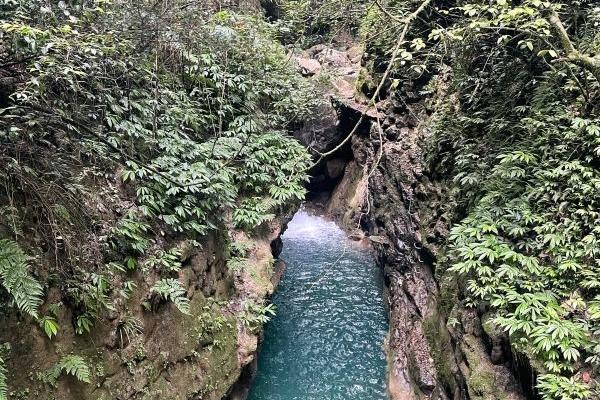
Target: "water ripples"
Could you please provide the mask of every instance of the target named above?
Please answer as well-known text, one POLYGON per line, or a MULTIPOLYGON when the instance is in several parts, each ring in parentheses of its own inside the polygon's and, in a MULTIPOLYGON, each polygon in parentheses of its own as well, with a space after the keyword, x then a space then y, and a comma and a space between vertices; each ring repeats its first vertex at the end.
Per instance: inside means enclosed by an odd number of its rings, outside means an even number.
POLYGON ((287 270, 273 299, 277 307, 277 316, 267 325, 258 364, 258 372, 249 396, 250 400, 378 400, 387 399, 385 380, 386 359, 383 350, 383 341, 388 328, 388 322, 383 303, 383 287, 382 278, 371 253, 348 239, 345 233, 333 223, 299 210, 283 236, 284 248, 281 258, 287 263, 287 270))

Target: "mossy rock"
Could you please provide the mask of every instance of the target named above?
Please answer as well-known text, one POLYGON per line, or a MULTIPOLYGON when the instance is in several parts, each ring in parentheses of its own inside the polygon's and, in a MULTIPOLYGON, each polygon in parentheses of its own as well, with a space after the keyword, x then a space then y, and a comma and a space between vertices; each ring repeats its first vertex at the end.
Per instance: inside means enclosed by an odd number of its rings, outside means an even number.
POLYGON ((470 334, 464 334, 461 346, 468 365, 463 371, 465 377, 469 395, 471 400, 519 400, 524 399, 509 370, 501 366, 496 366, 492 364, 482 343, 478 338, 470 334))
POLYGON ((373 94, 376 89, 377 85, 372 76, 368 72, 367 68, 361 67, 359 71, 355 86, 357 91, 364 94, 368 96, 373 94))
POLYGON ((436 310, 424 318, 423 323, 423 329, 425 336, 430 348, 430 353, 435 365, 437 380, 445 387, 450 388, 452 392, 458 391, 458 386, 453 371, 453 366, 456 367, 453 363, 454 357, 450 334, 447 329, 444 322, 436 310))

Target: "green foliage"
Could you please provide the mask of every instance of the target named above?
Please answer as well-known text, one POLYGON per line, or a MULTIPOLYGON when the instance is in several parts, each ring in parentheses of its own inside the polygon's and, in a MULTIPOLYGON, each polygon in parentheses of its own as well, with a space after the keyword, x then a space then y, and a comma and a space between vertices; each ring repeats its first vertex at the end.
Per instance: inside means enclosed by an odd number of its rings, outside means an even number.
POLYGON ((246 269, 248 265, 248 259, 243 257, 233 257, 228 260, 227 265, 230 271, 231 271, 236 274, 240 273, 246 269))
POLYGON ((148 258, 144 263, 144 269, 152 268, 157 269, 164 272, 178 272, 181 267, 181 252, 178 248, 173 248, 167 251, 159 250, 153 255, 148 258))
POLYGON ((75 329, 77 334, 89 333, 94 325, 94 321, 101 316, 104 311, 109 310, 115 310, 113 303, 110 297, 111 287, 108 276, 101 274, 93 273, 89 273, 78 277, 80 279, 71 281, 68 290, 69 295, 76 301, 78 306, 84 311, 76 317, 75 329))
POLYGON ((137 336, 143 332, 143 325, 142 321, 135 317, 131 315, 127 315, 118 323, 117 328, 117 332, 119 336, 120 344, 121 348, 125 348, 126 344, 131 342, 133 338, 137 336))
POLYGON ((52 339, 52 337, 57 335, 59 328, 59 326, 55 318, 51 316, 45 316, 41 318, 39 322, 40 326, 48 337, 50 339, 52 339))
POLYGON ((231 325, 231 321, 222 313, 221 308, 223 306, 210 297, 207 304, 203 306, 201 314, 197 317, 197 324, 195 329, 197 334, 198 340, 202 345, 220 346, 221 344, 217 338, 218 334, 227 328, 233 328, 231 325))
POLYGON ((276 311, 276 307, 274 304, 270 303, 266 305, 256 303, 252 301, 245 301, 243 305, 243 310, 242 314, 240 318, 243 324, 247 327, 252 330, 256 330, 263 326, 267 322, 275 315, 276 311))
POLYGON ((55 387, 60 376, 63 373, 74 377, 81 382, 86 383, 91 383, 91 372, 90 368, 83 357, 71 354, 62 357, 56 364, 46 371, 39 374, 39 379, 43 382, 55 387))
POLYGON ((162 279, 156 282, 150 291, 163 299, 172 302, 180 312, 190 315, 189 300, 186 296, 186 291, 180 281, 172 278, 168 278, 166 279, 162 279))
POLYGON ((22 311, 36 318, 38 317, 38 308, 42 301, 43 289, 40 283, 29 274, 29 259, 21 249, 18 244, 10 240, 2 239, 0 242, 0 284, 12 297, 17 307, 22 311))
MULTIPOLYGON (((12 21, 4 23, 6 31, 13 43, 27 43, 31 45, 12 49, 17 53, 37 58, 28 68, 28 79, 12 95, 14 106, 3 128, 16 134, 5 136, 10 141, 27 140, 19 134, 21 121, 27 119, 32 141, 43 141, 49 134, 47 127, 35 122, 41 117, 53 120, 50 130, 62 131, 70 137, 85 137, 83 151, 123 164, 122 179, 135 185, 140 215, 129 213, 112 232, 113 244, 122 249, 142 253, 147 246, 148 221, 161 221, 173 231, 203 234, 216 225, 215 212, 238 205, 246 198, 271 197, 270 206, 304 196, 303 184, 310 159, 305 150, 284 132, 285 127, 307 114, 314 100, 307 85, 289 64, 281 46, 271 39, 271 28, 258 20, 223 12, 206 21, 199 18, 205 10, 185 8, 196 28, 194 41, 187 40, 189 26, 170 26, 180 40, 175 44, 172 36, 161 38, 144 52, 135 51, 146 37, 131 37, 128 22, 139 5, 112 7, 107 3, 105 9, 78 7, 63 10, 51 8, 45 11, 57 18, 56 27, 46 19, 24 18, 24 5, 11 10, 12 21), (162 39, 178 48, 178 58, 172 61, 169 46, 159 47, 162 39), (67 22, 60 20, 69 9, 67 22), (124 38, 115 44, 115 37, 124 38)), ((271 210, 263 209, 264 216, 254 221, 267 220, 271 210)), ((177 6, 165 13, 176 13, 177 6)))
POLYGON ((296 44, 306 48, 318 43, 329 41, 344 33, 356 34, 365 8, 365 0, 278 0, 277 4, 278 10, 278 30, 282 42, 296 44))
POLYGON ((89 313, 83 313, 85 314, 78 315, 75 319, 75 331, 78 335, 82 335, 91 332, 93 328, 94 324, 94 316, 89 313))
POLYGON ((123 281, 122 287, 120 291, 121 296, 126 299, 130 299, 129 298, 137 286, 133 281, 129 280, 124 282, 123 281))
POLYGON ((0 355, 0 400, 8 400, 8 392, 7 379, 6 377, 7 371, 4 364, 4 361, 0 355))
POLYGON ((591 392, 588 386, 572 378, 568 378, 554 375, 542 375, 538 380, 539 382, 537 387, 543 397, 548 399, 571 400, 584 400, 590 398, 591 392))
POLYGON ((229 248, 230 252, 229 257, 227 261, 227 266, 229 270, 236 274, 240 273, 247 268, 249 260, 248 261, 248 256, 252 246, 252 244, 250 241, 238 240, 230 243, 229 248))
POLYGON ((272 209, 273 200, 269 199, 262 199, 259 197, 255 197, 250 199, 245 199, 238 208, 236 208, 233 214, 233 220, 236 226, 240 228, 250 229, 274 218, 275 214, 270 214, 266 211, 272 209))
POLYGON ((110 243, 112 247, 125 253, 129 252, 142 253, 146 250, 149 245, 149 241, 146 235, 149 230, 148 224, 139 221, 133 213, 128 213, 126 217, 122 218, 116 226, 111 229, 110 234, 110 243))

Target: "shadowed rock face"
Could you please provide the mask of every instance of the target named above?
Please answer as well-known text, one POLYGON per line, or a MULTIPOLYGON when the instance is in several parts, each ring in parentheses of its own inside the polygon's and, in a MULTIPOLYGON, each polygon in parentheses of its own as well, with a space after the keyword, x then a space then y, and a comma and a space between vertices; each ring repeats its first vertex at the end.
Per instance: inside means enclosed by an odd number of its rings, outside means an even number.
MULTIPOLYGON (((329 203, 329 211, 352 230, 359 226, 371 237, 385 275, 390 312, 390 328, 388 341, 389 387, 392 400, 451 399, 524 399, 520 387, 513 376, 514 362, 502 335, 481 328, 480 314, 451 307, 459 302, 456 294, 447 289, 435 274, 434 265, 455 210, 445 189, 443 176, 434 178, 424 160, 423 145, 427 139, 428 116, 418 102, 409 111, 404 104, 395 104, 391 99, 378 105, 382 131, 376 126, 366 127, 367 134, 357 135, 352 141, 352 163, 346 167, 344 176, 334 191, 329 203), (466 327, 480 327, 457 330, 446 325, 450 309, 466 327)), ((340 120, 340 124, 352 125, 353 113, 345 114, 351 121, 340 120)))
POLYGON ((304 122, 303 126, 294 132, 294 137, 311 150, 321 153, 327 152, 332 149, 343 140, 344 134, 338 128, 338 116, 336 111, 331 104, 323 104, 316 110, 314 118, 304 122))

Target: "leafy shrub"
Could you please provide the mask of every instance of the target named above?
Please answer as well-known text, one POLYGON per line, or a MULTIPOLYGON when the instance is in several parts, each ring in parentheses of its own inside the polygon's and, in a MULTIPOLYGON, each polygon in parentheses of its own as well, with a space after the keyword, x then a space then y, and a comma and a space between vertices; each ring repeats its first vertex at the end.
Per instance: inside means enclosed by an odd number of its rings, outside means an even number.
POLYGON ((472 85, 471 72, 464 70, 455 77, 459 94, 464 96, 463 108, 458 115, 449 112, 450 119, 441 118, 439 135, 451 133, 454 144, 453 175, 468 216, 453 227, 449 237, 449 272, 466 276, 467 304, 471 306, 486 305, 495 311, 494 323, 509 333, 513 347, 539 361, 541 371, 538 386, 545 399, 579 399, 589 397, 591 388, 574 376, 581 367, 593 369, 599 342, 596 308, 600 265, 600 230, 597 223, 600 216, 600 172, 598 168, 600 157, 600 122, 596 110, 588 107, 586 96, 597 96, 597 84, 588 72, 579 70, 579 77, 553 70, 538 72, 535 82, 523 65, 518 74, 514 73, 515 64, 508 52, 495 52, 492 68, 500 82, 486 79, 477 81, 480 92, 477 97, 461 92, 472 85), (572 89, 573 79, 585 79, 584 75, 591 79, 588 89, 572 89), (505 79, 512 86, 500 97, 497 90, 505 79), (506 105, 512 105, 514 112, 507 112, 506 105), (514 89, 517 97, 510 99, 514 89))
POLYGON ((544 398, 551 399, 582 400, 589 399, 591 394, 588 386, 577 381, 573 378, 569 378, 553 375, 544 375, 539 378, 537 387, 544 398))

